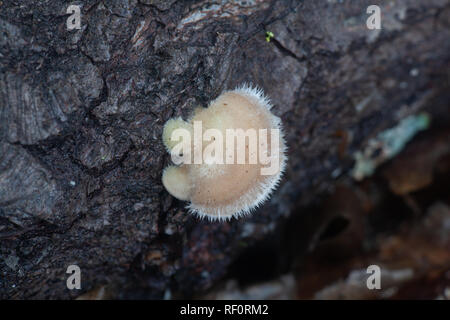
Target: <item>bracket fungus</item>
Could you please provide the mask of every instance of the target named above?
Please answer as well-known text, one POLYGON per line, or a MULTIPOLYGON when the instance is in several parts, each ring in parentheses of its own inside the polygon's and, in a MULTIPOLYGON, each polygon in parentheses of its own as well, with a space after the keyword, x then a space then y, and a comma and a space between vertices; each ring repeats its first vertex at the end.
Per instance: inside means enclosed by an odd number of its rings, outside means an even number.
POLYGON ((265 201, 278 184, 285 167, 286 157, 286 150, 280 118, 271 113, 271 103, 261 90, 245 85, 234 90, 224 92, 206 108, 197 108, 186 122, 180 118, 168 119, 163 130, 163 141, 175 164, 164 169, 162 180, 164 186, 171 195, 178 199, 191 202, 188 206, 190 212, 214 220, 228 219, 249 213, 265 201))

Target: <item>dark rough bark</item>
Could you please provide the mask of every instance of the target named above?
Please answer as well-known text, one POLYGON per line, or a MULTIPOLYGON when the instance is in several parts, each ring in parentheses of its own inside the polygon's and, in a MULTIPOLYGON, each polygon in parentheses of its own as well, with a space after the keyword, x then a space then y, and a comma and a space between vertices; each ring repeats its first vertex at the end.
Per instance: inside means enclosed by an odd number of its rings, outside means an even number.
POLYGON ((353 164, 352 154, 379 132, 394 125, 406 116, 424 110, 431 114, 434 126, 449 125, 450 4, 445 0, 380 2, 382 14, 382 31, 368 30, 366 9, 373 1, 176 1, 124 0, 82 1, 82 30, 66 31, 66 8, 72 1, 3 0, 0 4, 0 298, 71 298, 106 283, 117 298, 161 298, 169 290, 177 296, 189 297, 208 289, 226 274, 229 266, 243 249, 271 232, 295 210, 310 203, 333 187, 337 176, 347 180, 353 164), (160 182, 162 168, 170 161, 160 140, 163 123, 172 116, 188 115, 194 107, 206 104, 223 90, 243 83, 250 82, 263 88, 275 105, 274 112, 283 119, 289 151, 288 169, 282 184, 271 200, 250 217, 225 223, 208 223, 187 214, 183 204, 167 194, 160 182), (78 264, 82 271, 82 291, 66 289, 66 267, 72 264, 78 264), (265 31, 273 31, 274 39, 265 42, 265 31))

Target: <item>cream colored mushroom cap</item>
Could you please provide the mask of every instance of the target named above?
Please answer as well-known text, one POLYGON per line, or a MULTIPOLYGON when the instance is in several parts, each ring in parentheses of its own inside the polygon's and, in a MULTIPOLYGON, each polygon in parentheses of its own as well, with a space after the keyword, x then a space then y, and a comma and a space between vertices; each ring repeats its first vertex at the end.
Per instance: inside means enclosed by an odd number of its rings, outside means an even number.
MULTIPOLYGON (((280 119, 271 113, 271 104, 261 91, 250 87, 246 86, 226 92, 210 103, 208 108, 196 112, 189 121, 191 125, 196 121, 201 121, 203 128, 203 132, 208 129, 218 129, 224 138, 223 144, 225 149, 226 143, 227 129, 253 129, 257 132, 261 129, 266 129, 270 134, 270 129, 279 129, 279 148, 273 151, 277 152, 279 156, 278 171, 270 175, 261 175, 261 169, 265 166, 258 161, 255 165, 249 163, 249 153, 252 149, 249 145, 249 139, 245 141, 246 153, 244 164, 227 164, 225 159, 227 155, 224 151, 224 164, 185 164, 179 167, 170 167, 165 170, 163 177, 163 184, 170 193, 179 199, 191 201, 188 207, 190 211, 202 217, 206 217, 212 220, 218 219, 222 220, 247 214, 267 199, 280 181, 286 163, 285 146, 280 119)), ((267 149, 271 150, 271 142, 269 134, 267 149)), ((206 148, 207 143, 203 143, 203 148, 206 148)), ((234 147, 238 146, 237 140, 234 147)))

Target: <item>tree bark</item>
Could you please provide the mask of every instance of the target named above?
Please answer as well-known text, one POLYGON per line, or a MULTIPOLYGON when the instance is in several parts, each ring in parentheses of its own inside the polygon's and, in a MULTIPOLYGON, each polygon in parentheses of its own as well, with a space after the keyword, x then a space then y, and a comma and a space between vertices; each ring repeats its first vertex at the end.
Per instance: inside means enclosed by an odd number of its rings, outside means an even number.
POLYGON ((368 140, 412 114, 425 111, 431 115, 433 126, 449 126, 450 4, 446 0, 381 2, 381 30, 369 30, 366 25, 368 1, 259 0, 251 1, 203 1, 147 0, 81 1, 81 30, 66 30, 67 8, 72 1, 23 1, 5 0, 0 6, 0 298, 73 298, 92 289, 107 285, 115 298, 162 298, 170 292, 173 296, 192 297, 210 288, 226 275, 230 265, 243 249, 270 234, 298 208, 312 203, 335 186, 337 178, 352 181, 353 154, 367 145, 368 140), (274 113, 282 118, 286 134, 289 162, 283 181, 271 199, 250 217, 221 223, 204 221, 188 214, 183 203, 171 197, 161 185, 161 171, 171 161, 161 142, 162 125, 172 116, 187 116, 197 106, 204 106, 224 91, 244 83, 251 83, 262 88, 274 104, 274 113), (66 287, 67 267, 74 264, 82 269, 82 290, 70 290, 66 287), (266 41, 266 31, 274 35, 266 41))

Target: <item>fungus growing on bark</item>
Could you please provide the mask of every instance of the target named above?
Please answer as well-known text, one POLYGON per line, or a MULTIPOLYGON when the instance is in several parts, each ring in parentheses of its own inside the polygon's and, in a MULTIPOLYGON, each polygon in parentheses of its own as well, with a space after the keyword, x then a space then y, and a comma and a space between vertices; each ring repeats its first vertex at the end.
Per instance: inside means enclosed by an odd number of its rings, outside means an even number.
POLYGON ((191 212, 210 219, 227 219, 247 214, 266 200, 279 183, 286 162, 285 147, 280 118, 272 114, 270 110, 272 106, 261 90, 247 86, 243 86, 234 90, 225 92, 209 104, 208 108, 198 108, 187 122, 180 118, 167 120, 163 132, 163 142, 172 156, 172 161, 177 165, 167 167, 163 173, 162 182, 169 193, 178 199, 191 202, 188 207, 191 212))

